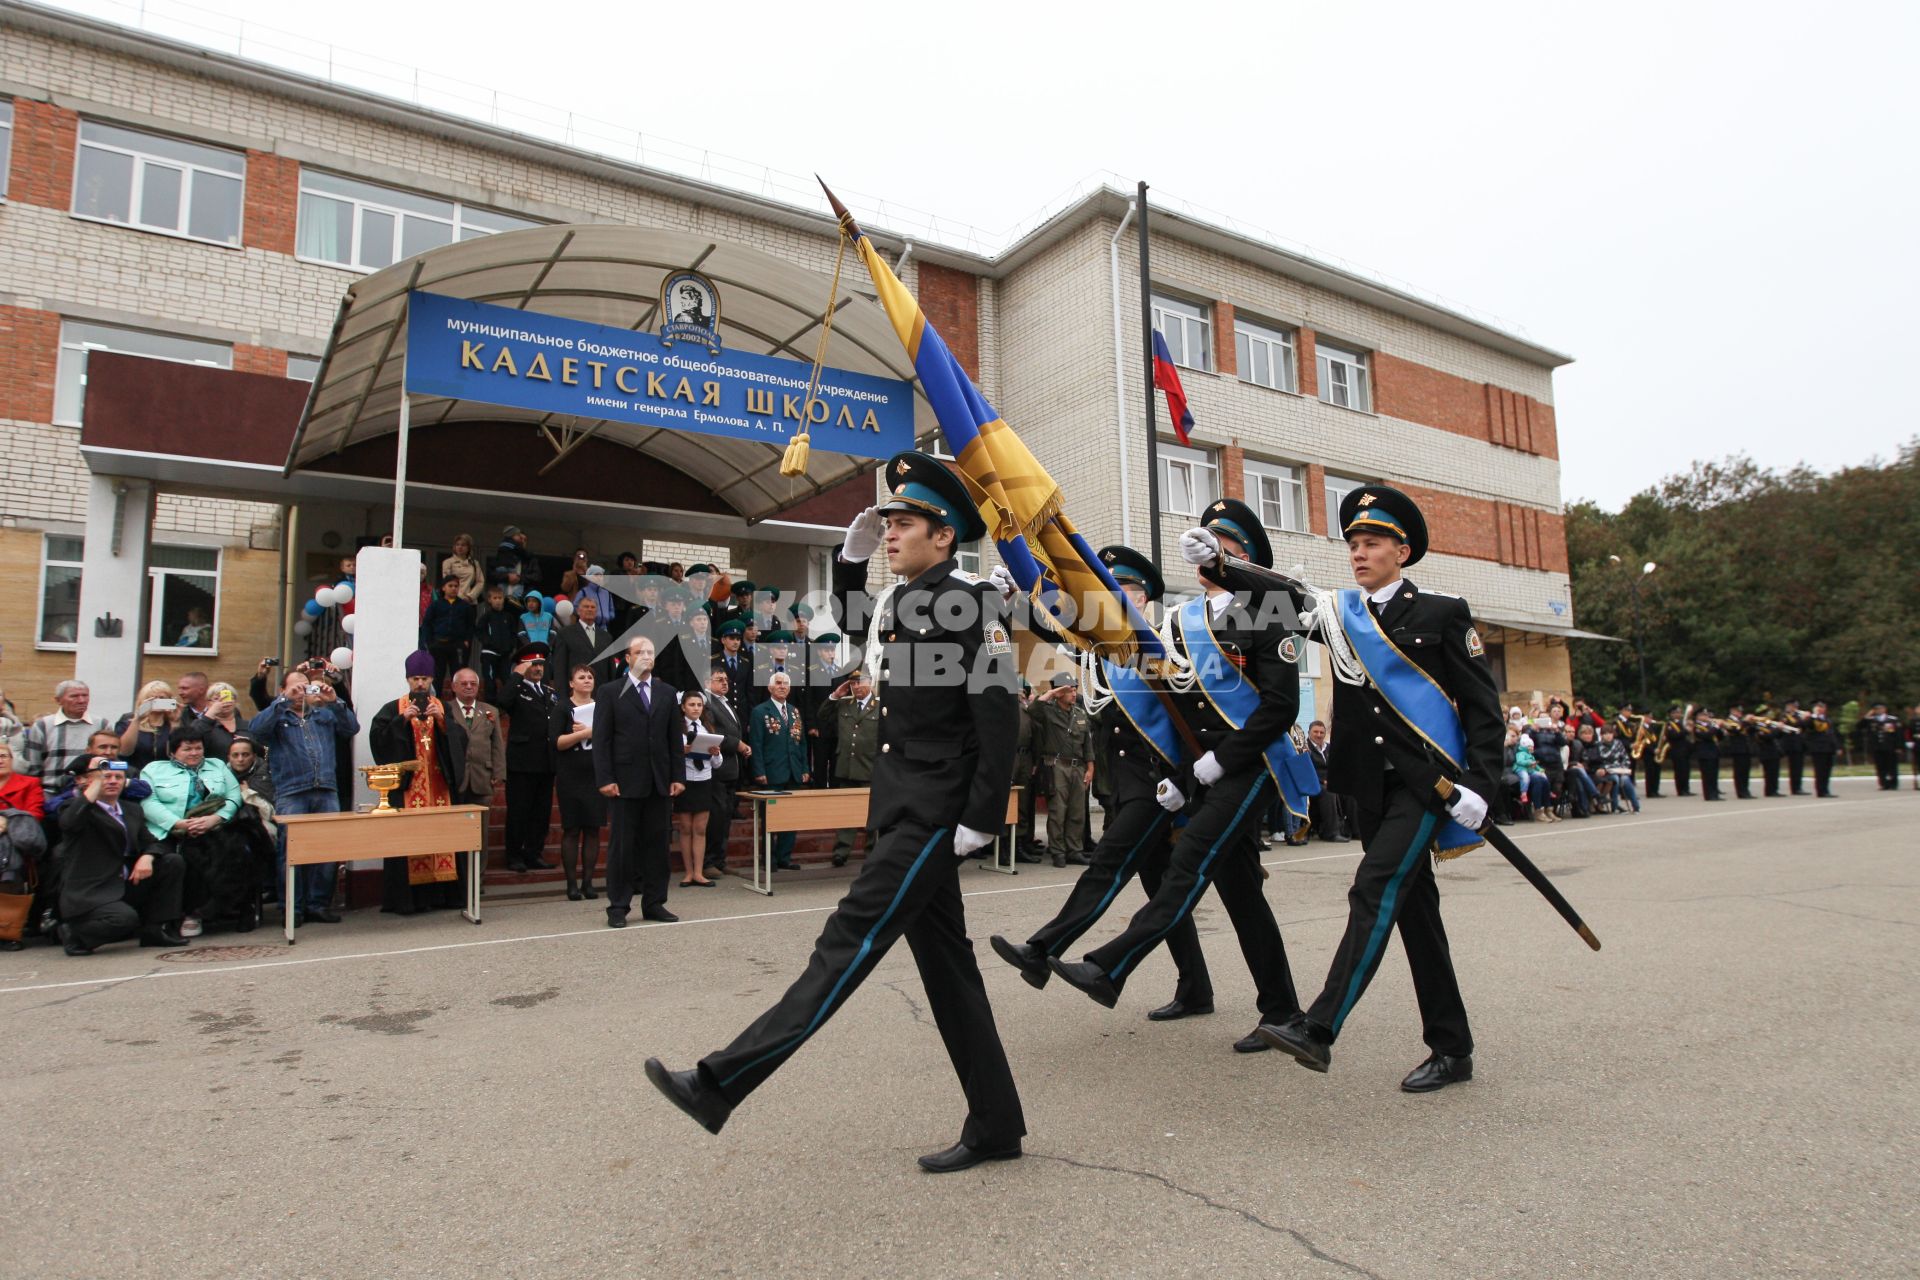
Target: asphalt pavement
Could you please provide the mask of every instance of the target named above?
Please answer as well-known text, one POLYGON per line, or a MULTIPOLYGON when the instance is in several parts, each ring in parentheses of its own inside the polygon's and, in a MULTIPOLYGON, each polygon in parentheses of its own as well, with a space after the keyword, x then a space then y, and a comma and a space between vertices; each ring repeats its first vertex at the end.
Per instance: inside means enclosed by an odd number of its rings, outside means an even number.
MULTIPOLYGON (((494 904, 478 928, 448 914, 405 920, 361 911, 286 948, 272 932, 207 937, 183 954, 116 947, 76 960, 44 946, 0 956, 7 1067, 0 1088, 0 1276, 658 1277, 1073 1276, 1913 1276, 1920 1267, 1913 1171, 1919 1161, 1920 795, 1853 780, 1832 800, 1652 801, 1644 814, 1511 829, 1604 940, 1593 954, 1495 853, 1481 849, 1440 870, 1447 926, 1478 1043, 1473 1082, 1419 1097, 1396 1086, 1425 1053, 1404 960, 1396 942, 1321 1077, 1275 1054, 1234 1055, 1228 1045, 1255 1024, 1252 989, 1223 912, 1210 896, 1197 914, 1220 1002, 1217 1014, 1159 1026, 1143 1019, 1173 985, 1164 953, 1147 962, 1112 1012, 1057 982, 1035 993, 984 946, 993 932, 1023 936, 1061 904, 1074 870, 964 871, 969 922, 1028 1115, 1027 1158, 947 1176, 921 1174, 913 1159, 956 1138, 963 1107, 907 950, 898 947, 822 1031, 713 1138, 653 1093, 640 1068, 650 1053, 679 1068, 732 1038, 796 976, 851 871, 782 875, 770 900, 738 886, 672 892, 684 923, 605 930, 593 903, 494 904)), ((1316 990, 1340 930, 1358 844, 1268 850, 1268 888, 1306 999, 1316 990)), ((1085 945, 1111 936, 1141 899, 1131 887, 1085 945)))

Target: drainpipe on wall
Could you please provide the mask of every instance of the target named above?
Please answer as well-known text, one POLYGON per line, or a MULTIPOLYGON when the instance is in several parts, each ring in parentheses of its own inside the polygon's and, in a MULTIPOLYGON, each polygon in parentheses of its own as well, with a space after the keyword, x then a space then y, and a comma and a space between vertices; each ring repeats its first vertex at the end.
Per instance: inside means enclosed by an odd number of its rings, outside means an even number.
POLYGON ((1123 352, 1118 245, 1136 211, 1136 201, 1129 201, 1127 211, 1110 240, 1110 275, 1115 372, 1117 452, 1120 479, 1121 543, 1131 545, 1131 512, 1125 403, 1126 399, 1125 364, 1123 352))

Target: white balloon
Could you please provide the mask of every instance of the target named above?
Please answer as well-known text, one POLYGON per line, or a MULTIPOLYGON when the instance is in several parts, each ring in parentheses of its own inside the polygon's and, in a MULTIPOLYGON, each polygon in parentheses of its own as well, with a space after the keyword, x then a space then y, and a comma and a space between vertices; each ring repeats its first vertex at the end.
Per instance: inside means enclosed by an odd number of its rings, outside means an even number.
POLYGON ((348 669, 353 665, 354 651, 349 647, 342 646, 334 650, 329 657, 335 667, 343 670, 348 669))
POLYGON ((301 618, 294 623, 293 628, 294 634, 301 637, 305 637, 311 634, 312 628, 311 622, 305 618, 301 618))
POLYGON ((344 633, 351 635, 355 632, 356 624, 357 620, 356 615, 347 615, 341 619, 340 623, 341 629, 344 633))
POLYGON ((570 621, 574 616, 575 610, 571 601, 563 599, 557 602, 554 607, 555 616, 563 623, 570 621))
POLYGON ((336 596, 333 588, 323 586, 316 591, 315 600, 324 608, 331 608, 335 604, 336 596))
POLYGON ((354 597, 354 588, 351 583, 343 582, 333 588, 335 604, 343 604, 350 603, 354 597))

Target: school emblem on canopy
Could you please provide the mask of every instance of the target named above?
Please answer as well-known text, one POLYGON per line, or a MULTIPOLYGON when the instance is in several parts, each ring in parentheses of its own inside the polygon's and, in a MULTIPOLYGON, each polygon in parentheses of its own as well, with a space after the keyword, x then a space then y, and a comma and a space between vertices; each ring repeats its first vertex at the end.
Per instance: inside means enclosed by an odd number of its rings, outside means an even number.
POLYGON ((710 353, 717 355, 721 349, 717 331, 720 316, 718 290, 714 283, 699 272, 686 270, 669 273, 663 280, 659 305, 661 320, 660 337, 663 345, 671 346, 677 340, 696 342, 707 347, 710 353))

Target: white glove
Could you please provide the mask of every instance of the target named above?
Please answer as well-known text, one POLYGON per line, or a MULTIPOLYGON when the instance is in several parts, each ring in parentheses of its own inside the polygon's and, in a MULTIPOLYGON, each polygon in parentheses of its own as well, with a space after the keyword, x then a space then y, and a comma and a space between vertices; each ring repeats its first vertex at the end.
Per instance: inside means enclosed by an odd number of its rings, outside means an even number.
POLYGON ((876 507, 869 507, 854 517, 847 528, 840 558, 850 563, 866 562, 879 549, 883 541, 884 524, 876 507))
POLYGON ((1209 751, 1195 762, 1193 769, 1195 779, 1201 786, 1210 786, 1219 781, 1224 775, 1224 769, 1217 760, 1213 751, 1209 751))
POLYGON ((1000 594, 1003 601, 1010 604, 1019 592, 1019 586, 1005 565, 995 565, 988 576, 990 582, 1000 594))
POLYGON ((978 831, 961 824, 955 829, 954 846, 956 856, 965 857, 991 844, 996 837, 993 833, 978 831))
POLYGON ((1453 819, 1466 828, 1477 831, 1486 821, 1488 814, 1488 803, 1472 789, 1456 784, 1450 801, 1453 819))
POLYGON ((1181 811, 1187 799, 1172 779, 1163 779, 1156 788, 1155 799, 1162 808, 1171 813, 1181 811))
POLYGON ((1194 528, 1181 533, 1179 540, 1179 546, 1182 557, 1189 565, 1204 566, 1214 563, 1220 557, 1220 547, 1217 537, 1211 532, 1203 528, 1194 528))

